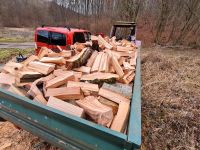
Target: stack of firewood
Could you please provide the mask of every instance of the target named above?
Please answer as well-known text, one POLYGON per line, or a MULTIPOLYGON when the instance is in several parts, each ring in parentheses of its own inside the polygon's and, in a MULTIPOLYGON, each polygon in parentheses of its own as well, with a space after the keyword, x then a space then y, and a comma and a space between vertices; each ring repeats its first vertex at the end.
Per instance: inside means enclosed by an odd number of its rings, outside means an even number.
POLYGON ((99 47, 98 51, 92 49, 91 43, 77 43, 71 46, 70 50, 62 50, 58 53, 55 52, 47 48, 42 48, 38 55, 33 55, 28 58, 22 63, 18 63, 10 61, 5 65, 0 74, 0 83, 1 87, 19 95, 28 97, 32 100, 75 116, 84 118, 88 120, 112 129, 116 131, 125 133, 126 131, 130 107, 130 103, 132 95, 132 87, 134 79, 137 54, 137 48, 135 44, 126 40, 116 41, 114 37, 110 39, 101 37, 92 36, 92 40, 98 41, 99 47))

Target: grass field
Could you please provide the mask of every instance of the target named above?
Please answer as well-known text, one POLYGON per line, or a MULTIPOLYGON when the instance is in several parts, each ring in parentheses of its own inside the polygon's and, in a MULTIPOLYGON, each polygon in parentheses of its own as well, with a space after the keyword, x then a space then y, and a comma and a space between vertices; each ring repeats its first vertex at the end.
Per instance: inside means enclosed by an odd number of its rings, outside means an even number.
POLYGON ((19 53, 23 54, 21 55, 28 55, 34 53, 34 48, 22 49, 8 48, 10 49, 0 49, 0 63, 4 63, 8 61, 14 57, 20 54, 19 53))

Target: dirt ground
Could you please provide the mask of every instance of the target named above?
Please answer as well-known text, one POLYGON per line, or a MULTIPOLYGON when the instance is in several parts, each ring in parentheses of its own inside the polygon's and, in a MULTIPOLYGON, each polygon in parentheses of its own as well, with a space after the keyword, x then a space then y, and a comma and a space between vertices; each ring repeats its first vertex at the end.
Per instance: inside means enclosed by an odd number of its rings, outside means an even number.
MULTIPOLYGON (((195 50, 187 49, 183 50, 173 49, 162 49, 156 46, 155 48, 142 49, 142 129, 143 141, 142 150, 195 150, 200 149, 200 50, 195 50)), ((51 149, 53 150, 57 148, 42 143, 40 139, 25 131, 16 129, 10 122, 0 123, 0 149, 13 150, 20 150, 51 149)))

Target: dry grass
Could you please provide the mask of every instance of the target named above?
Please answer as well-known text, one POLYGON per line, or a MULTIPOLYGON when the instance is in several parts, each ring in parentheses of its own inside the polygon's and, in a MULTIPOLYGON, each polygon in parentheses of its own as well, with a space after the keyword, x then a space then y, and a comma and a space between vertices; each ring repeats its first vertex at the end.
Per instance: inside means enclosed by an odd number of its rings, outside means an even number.
POLYGON ((142 91, 142 112, 143 134, 143 144, 142 148, 149 150, 161 150, 159 149, 168 150, 193 150, 200 149, 200 58, 200 50, 176 50, 168 49, 152 48, 143 50, 142 55, 142 80, 143 84, 142 91))
POLYGON ((30 28, 9 28, 3 27, 5 28, 0 28, 0 43, 5 42, 5 43, 9 42, 7 43, 12 42, 10 43, 15 42, 30 42, 34 41, 34 30, 30 28))

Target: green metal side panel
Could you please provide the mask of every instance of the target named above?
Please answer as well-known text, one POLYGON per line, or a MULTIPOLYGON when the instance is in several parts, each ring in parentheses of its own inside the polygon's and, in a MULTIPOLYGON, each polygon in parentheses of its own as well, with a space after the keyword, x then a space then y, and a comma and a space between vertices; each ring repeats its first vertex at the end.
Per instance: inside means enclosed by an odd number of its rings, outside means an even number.
POLYGON ((0 117, 1 117, 32 133, 33 134, 42 138, 48 142, 62 149, 66 149, 73 150, 71 149, 96 150, 131 150, 139 148, 141 141, 141 93, 140 64, 140 55, 137 60, 136 74, 134 86, 133 91, 133 96, 131 104, 131 109, 129 122, 128 135, 117 132, 75 116, 69 115, 55 109, 40 104, 32 101, 27 98, 16 95, 4 90, 0 89, 0 117))
POLYGON ((141 62, 140 57, 141 43, 140 41, 136 41, 137 46, 139 47, 138 50, 137 65, 136 69, 135 82, 134 80, 133 94, 131 104, 131 109, 129 121, 128 136, 128 141, 132 143, 134 143, 134 148, 137 147, 139 148, 141 144, 141 62))
POLYGON ((76 116, 68 115, 59 111, 46 106, 43 106, 24 97, 18 96, 6 91, 0 89, 0 116, 5 119, 12 122, 22 128, 36 135, 57 146, 63 149, 71 149, 71 147, 76 147, 79 149, 83 149, 87 150, 92 149, 100 149, 104 150, 111 149, 119 150, 124 149, 130 149, 131 144, 127 142, 127 136, 121 133, 116 132, 99 125, 77 117, 76 116))

